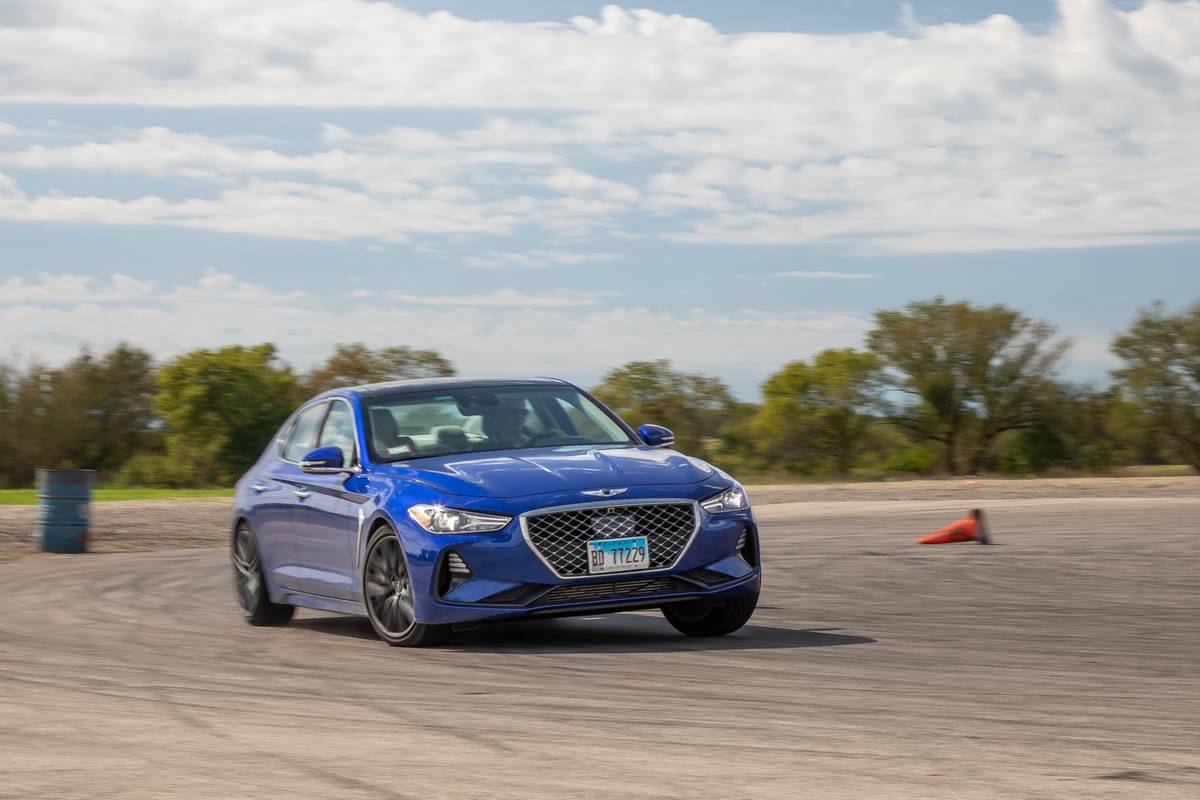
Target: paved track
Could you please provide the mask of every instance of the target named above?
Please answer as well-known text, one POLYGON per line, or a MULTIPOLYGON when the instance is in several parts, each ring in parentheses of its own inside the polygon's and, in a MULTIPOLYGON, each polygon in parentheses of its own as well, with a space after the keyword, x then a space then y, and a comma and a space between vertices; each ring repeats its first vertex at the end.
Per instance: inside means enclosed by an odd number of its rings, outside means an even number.
POLYGON ((443 650, 397 650, 373 640, 365 621, 301 612, 289 628, 252 630, 235 617, 223 551, 197 550, 21 559, 0 563, 0 797, 9 798, 679 798, 683 797, 956 798, 1199 797, 1200 793, 1200 498, 998 500, 989 505, 998 546, 917 547, 911 538, 959 515, 958 503, 905 501, 787 504, 763 508, 768 575, 760 612, 743 632, 719 641, 687 640, 651 613, 499 626, 464 634, 443 650))

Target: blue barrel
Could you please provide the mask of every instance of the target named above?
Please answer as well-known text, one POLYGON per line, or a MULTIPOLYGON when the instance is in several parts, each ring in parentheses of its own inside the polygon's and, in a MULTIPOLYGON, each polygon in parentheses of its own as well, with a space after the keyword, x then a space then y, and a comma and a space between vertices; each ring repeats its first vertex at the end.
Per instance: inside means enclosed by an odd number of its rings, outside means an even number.
POLYGON ((36 474, 36 491, 39 503, 38 538, 40 549, 45 552, 58 553, 86 553, 89 527, 90 509, 94 472, 90 470, 55 470, 37 469, 36 474))

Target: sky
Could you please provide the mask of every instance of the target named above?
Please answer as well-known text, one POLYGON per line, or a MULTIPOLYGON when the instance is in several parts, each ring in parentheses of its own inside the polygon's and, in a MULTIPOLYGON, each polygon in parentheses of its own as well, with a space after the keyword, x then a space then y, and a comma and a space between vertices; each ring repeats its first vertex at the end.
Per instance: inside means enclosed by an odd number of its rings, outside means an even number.
POLYGON ((498 3, 479 0, 205 0, 8 0, 0 5, 0 358, 61 364, 86 344, 98 350, 126 340, 165 358, 194 348, 269 341, 299 370, 321 361, 338 341, 436 348, 464 374, 559 375, 587 385, 626 360, 666 358, 681 368, 721 377, 746 400, 773 370, 827 347, 861 346, 875 311, 938 295, 982 304, 1003 303, 1054 325, 1074 343, 1063 376, 1101 383, 1114 366, 1108 342, 1151 302, 1182 308, 1200 295, 1200 0, 883 2, 675 1, 642 8, 563 0, 498 3))

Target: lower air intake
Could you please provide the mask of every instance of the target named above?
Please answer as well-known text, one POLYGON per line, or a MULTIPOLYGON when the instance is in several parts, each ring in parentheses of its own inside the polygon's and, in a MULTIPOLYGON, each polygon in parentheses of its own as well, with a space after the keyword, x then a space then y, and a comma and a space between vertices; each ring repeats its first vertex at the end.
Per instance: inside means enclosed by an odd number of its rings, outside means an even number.
POLYGON ((629 580, 583 585, 566 585, 558 586, 537 598, 535 605, 594 600, 616 600, 641 596, 687 591, 695 588, 673 578, 665 577, 650 579, 629 580))
POLYGON ((540 584, 520 584, 513 587, 486 597, 478 602, 488 604, 517 605, 521 604, 529 597, 544 585, 540 584))
POLYGON ((697 582, 707 589, 734 580, 731 576, 712 570, 701 568, 686 572, 681 577, 697 582))
POLYGON ((453 575, 468 577, 472 574, 459 554, 452 551, 447 555, 447 569, 453 575))

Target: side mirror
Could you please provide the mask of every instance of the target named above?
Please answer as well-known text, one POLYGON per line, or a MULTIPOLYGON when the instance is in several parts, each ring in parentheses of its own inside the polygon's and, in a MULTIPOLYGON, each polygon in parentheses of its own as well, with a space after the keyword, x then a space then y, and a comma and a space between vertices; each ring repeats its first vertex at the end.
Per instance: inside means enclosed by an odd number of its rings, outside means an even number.
POLYGON ((344 467, 345 457, 341 448, 336 446, 328 446, 316 449, 306 454, 300 462, 300 467, 304 472, 322 474, 349 472, 354 471, 350 468, 344 467))
POLYGON ((675 441, 675 437, 672 431, 662 426, 651 424, 644 424, 638 427, 638 433, 644 443, 650 447, 659 448, 671 447, 675 441))

